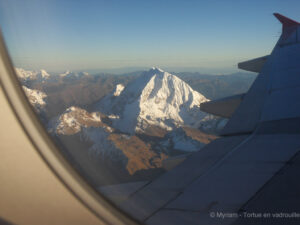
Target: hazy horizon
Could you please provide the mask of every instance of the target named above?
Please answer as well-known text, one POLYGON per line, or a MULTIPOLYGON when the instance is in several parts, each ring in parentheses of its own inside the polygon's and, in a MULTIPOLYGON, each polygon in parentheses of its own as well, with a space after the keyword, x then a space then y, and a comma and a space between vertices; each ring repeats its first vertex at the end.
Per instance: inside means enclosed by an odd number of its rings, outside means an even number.
MULTIPOLYGON (((74 72, 87 72, 90 74, 106 73, 117 74, 132 73, 142 71, 147 71, 151 69, 152 67, 121 67, 112 68, 84 69, 80 69, 72 70, 67 68, 65 69, 55 69, 49 70, 44 68, 40 68, 36 67, 37 68, 29 67, 15 66, 15 68, 21 68, 25 70, 32 71, 38 71, 43 69, 50 73, 58 74, 63 73, 67 71, 74 72)), ((152 66, 157 67, 167 72, 173 72, 177 73, 184 72, 193 73, 197 73, 209 75, 224 75, 242 72, 248 73, 248 72, 238 69, 239 68, 233 69, 229 68, 211 69, 207 68, 187 67, 164 67, 152 66)))

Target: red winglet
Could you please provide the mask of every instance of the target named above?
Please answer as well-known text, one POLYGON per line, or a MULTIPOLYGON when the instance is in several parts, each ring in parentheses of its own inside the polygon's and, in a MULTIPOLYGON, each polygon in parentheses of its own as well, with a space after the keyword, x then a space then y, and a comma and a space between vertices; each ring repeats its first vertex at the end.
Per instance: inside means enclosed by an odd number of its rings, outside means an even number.
POLYGON ((274 16, 282 23, 283 27, 283 29, 289 27, 300 25, 300 23, 284 16, 278 13, 274 13, 274 16))

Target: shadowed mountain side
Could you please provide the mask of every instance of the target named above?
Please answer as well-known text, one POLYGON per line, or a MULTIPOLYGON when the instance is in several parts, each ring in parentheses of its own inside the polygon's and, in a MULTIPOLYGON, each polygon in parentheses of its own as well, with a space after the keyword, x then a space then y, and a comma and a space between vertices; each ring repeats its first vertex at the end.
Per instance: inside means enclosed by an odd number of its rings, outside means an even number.
POLYGON ((160 140, 153 143, 155 149, 159 150, 166 153, 170 156, 174 156, 193 152, 201 151, 201 148, 204 147, 204 146, 217 138, 216 136, 207 134, 197 129, 186 127, 182 127, 173 130, 169 132, 160 140))
POLYGON ((89 110, 90 105, 98 101, 108 93, 112 91, 116 85, 120 83, 127 84, 129 80, 133 79, 132 76, 110 75, 103 75, 95 76, 90 75, 70 80, 63 80, 59 79, 52 81, 41 83, 43 82, 34 82, 30 83, 29 87, 45 92, 48 96, 47 101, 46 110, 48 118, 51 118, 57 115, 62 113, 65 109, 71 106, 76 105, 89 110))
MULTIPOLYGON (((64 141, 68 142, 68 139, 62 138, 65 136, 73 137, 74 143, 79 141, 81 142, 80 146, 82 151, 86 151, 91 159, 100 159, 104 158, 110 161, 118 167, 123 167, 131 176, 137 171, 147 169, 158 168, 162 166, 162 162, 167 156, 152 150, 150 145, 145 143, 138 136, 132 136, 122 133, 110 126, 112 122, 104 115, 97 112, 89 113, 81 108, 72 106, 65 111, 60 117, 52 122, 52 127, 49 129, 52 134, 64 141)), ((72 154, 72 149, 76 146, 72 146, 70 153, 72 154)))
POLYGON ((138 181, 152 180, 164 172, 164 170, 160 168, 146 169, 148 170, 142 169, 138 171, 132 176, 124 166, 124 162, 122 160, 118 161, 113 160, 109 157, 104 155, 96 157, 91 155, 87 149, 93 145, 93 143, 86 140, 84 141, 80 138, 80 134, 76 134, 74 135, 62 135, 55 137, 56 143, 58 143, 63 154, 71 163, 79 173, 93 185, 97 187, 99 186, 115 184, 138 181))
MULTIPOLYGON (((148 181, 154 179, 166 171, 162 167, 163 161, 170 156, 180 155, 187 152, 175 148, 182 142, 177 142, 174 148, 166 146, 169 148, 162 151, 162 149, 152 145, 158 142, 145 141, 146 138, 142 139, 136 136, 128 136, 124 134, 113 133, 108 136, 107 141, 111 141, 111 144, 116 148, 113 151, 111 146, 109 154, 102 154, 100 149, 96 150, 91 148, 96 144, 94 142, 82 137, 81 133, 70 135, 63 135, 55 136, 56 140, 62 148, 62 151, 67 158, 71 160, 73 166, 75 164, 76 169, 94 185, 99 186, 139 181, 148 181)), ((207 136, 200 131, 192 130, 185 128, 185 135, 187 147, 196 142, 198 145, 192 146, 199 150, 208 142, 217 137, 210 135, 207 136), (196 141, 196 139, 201 140, 203 143, 196 141)), ((166 134, 165 138, 160 138, 160 143, 170 139, 166 134)))
POLYGON ((165 136, 168 132, 167 130, 162 128, 158 126, 150 125, 149 125, 142 131, 144 132, 137 132, 136 134, 140 137, 141 137, 145 136, 148 140, 152 138, 154 140, 158 139, 156 138, 161 138, 165 136))
POLYGON ((189 127, 182 127, 182 128, 187 136, 192 138, 192 139, 204 144, 208 144, 212 141, 218 138, 217 136, 210 134, 205 133, 197 129, 189 127))
POLYGON ((153 168, 161 168, 163 160, 167 159, 169 157, 163 153, 157 153, 151 149, 151 145, 144 142, 136 136, 127 137, 123 135, 115 134, 110 134, 109 138, 115 145, 119 149, 121 150, 124 155, 129 159, 126 166, 127 171, 132 175, 136 173, 137 171, 142 170, 147 170, 153 168))
POLYGON ((187 127, 175 129, 171 132, 154 126, 152 136, 142 133, 134 135, 130 135, 121 132, 112 127, 111 120, 105 115, 98 112, 89 113, 85 110, 78 107, 71 106, 60 117, 53 121, 51 131, 55 138, 62 148, 65 155, 71 159, 82 173, 86 173, 86 176, 95 181, 97 186, 135 181, 148 180, 152 180, 163 172, 163 161, 170 156, 181 154, 185 154, 192 151, 198 151, 207 143, 216 138, 212 135, 207 135, 199 130, 187 127), (154 132, 159 130, 158 135, 154 132))

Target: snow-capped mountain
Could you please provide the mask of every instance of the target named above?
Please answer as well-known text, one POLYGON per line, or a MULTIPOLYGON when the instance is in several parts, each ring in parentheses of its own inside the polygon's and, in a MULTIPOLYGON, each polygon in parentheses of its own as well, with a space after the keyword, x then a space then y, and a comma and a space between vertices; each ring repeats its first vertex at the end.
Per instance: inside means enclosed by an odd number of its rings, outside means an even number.
POLYGON ((65 135, 70 135, 75 134, 79 132, 84 128, 91 127, 102 127, 108 132, 112 132, 113 128, 110 127, 101 120, 109 120, 104 116, 97 112, 89 113, 85 110, 78 107, 73 106, 68 108, 67 108, 63 114, 59 116, 60 117, 56 120, 55 121, 53 126, 52 124, 52 128, 55 128, 55 133, 65 135))
POLYGON ((22 86, 25 93, 28 98, 29 102, 33 105, 35 109, 39 112, 44 109, 44 108, 46 104, 45 99, 48 96, 43 92, 38 90, 32 89, 27 88, 26 86, 22 86))
POLYGON ((41 77, 41 79, 49 79, 50 78, 50 74, 46 71, 47 70, 41 69, 38 74, 38 77, 41 77))
POLYGON ((73 138, 72 141, 79 141, 80 145, 84 146, 83 151, 87 151, 91 158, 95 158, 99 157, 108 159, 111 161, 122 165, 127 171, 131 175, 140 170, 158 168, 162 166, 162 161, 168 156, 163 153, 157 153, 151 149, 151 146, 145 143, 139 138, 136 136, 132 136, 115 132, 116 130, 110 126, 110 119, 98 112, 94 112, 90 113, 85 110, 78 107, 72 106, 67 109, 62 115, 52 121, 49 125, 49 131, 57 137, 65 138, 67 136, 73 138))
POLYGON ((68 70, 66 71, 63 73, 58 75, 61 77, 64 77, 69 75, 70 74, 72 73, 68 70))
POLYGON ((67 71, 61 74, 59 74, 59 78, 60 77, 64 80, 71 80, 79 78, 86 76, 88 76, 90 75, 86 72, 74 72, 67 70, 67 71))
POLYGON ((157 126, 169 130, 183 125, 196 126, 207 114, 200 111, 200 103, 204 102, 208 100, 202 95, 194 90, 187 84, 176 76, 157 68, 152 68, 137 79, 128 84, 124 89, 121 85, 117 86, 114 92, 104 98, 96 104, 96 109, 107 114, 115 117, 114 126, 124 132, 132 133, 137 132, 141 132, 149 126, 157 126))
POLYGON ((26 70, 25 70, 21 68, 15 68, 16 73, 19 79, 23 82, 28 81, 37 80, 41 81, 46 80, 50 78, 50 75, 46 70, 42 69, 38 71, 26 70))
POLYGON ((109 126, 110 120, 104 115, 98 112, 94 112, 90 113, 83 109, 75 106, 71 106, 65 110, 65 112, 58 117, 53 119, 49 124, 49 132, 53 134, 66 136, 79 135, 81 140, 82 141, 92 143, 87 148, 90 154, 101 155, 109 155, 111 159, 120 160, 120 157, 116 157, 119 153, 114 146, 108 139, 108 136, 116 130, 109 126))
POLYGON ((33 80, 37 79, 37 72, 35 71, 25 70, 21 68, 15 68, 16 73, 19 79, 24 81, 29 80, 33 80))

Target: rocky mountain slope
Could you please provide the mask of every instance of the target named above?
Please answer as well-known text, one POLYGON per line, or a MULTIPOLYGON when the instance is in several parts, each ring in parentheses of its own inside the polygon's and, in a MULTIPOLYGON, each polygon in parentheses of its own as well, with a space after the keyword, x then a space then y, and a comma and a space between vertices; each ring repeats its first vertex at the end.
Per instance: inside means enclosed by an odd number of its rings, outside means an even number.
POLYGON ((92 157, 97 157, 104 158, 113 162, 119 167, 124 167, 131 176, 138 171, 151 169, 160 168, 163 160, 168 157, 163 153, 159 153, 153 150, 150 145, 146 143, 138 137, 134 135, 130 136, 119 132, 117 130, 110 126, 111 122, 109 118, 98 112, 89 113, 85 110, 78 107, 70 107, 58 118, 52 121, 50 127, 52 127, 48 130, 58 138, 66 136, 74 137, 74 139, 78 139, 78 135, 82 143, 86 143, 85 148, 81 150, 86 152, 92 157))

